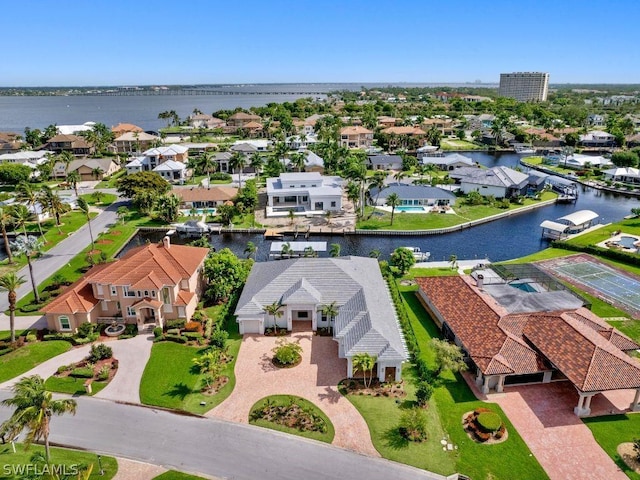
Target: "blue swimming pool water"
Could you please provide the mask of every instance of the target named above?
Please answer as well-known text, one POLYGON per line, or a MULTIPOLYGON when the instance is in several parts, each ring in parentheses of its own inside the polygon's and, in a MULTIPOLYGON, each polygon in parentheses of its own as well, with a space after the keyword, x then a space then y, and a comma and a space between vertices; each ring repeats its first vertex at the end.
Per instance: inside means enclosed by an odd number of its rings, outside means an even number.
POLYGON ((396 211, 405 212, 425 212, 425 211, 424 207, 420 206, 398 206, 397 208, 396 206, 396 211))
POLYGON ((627 236, 623 236, 615 243, 617 243, 625 248, 630 249, 634 249, 634 243, 638 241, 638 239, 634 237, 627 236))
POLYGON ((217 209, 213 208, 198 208, 194 210, 188 209, 183 209, 182 212, 185 215, 192 215, 195 210, 195 215, 215 215, 217 209))

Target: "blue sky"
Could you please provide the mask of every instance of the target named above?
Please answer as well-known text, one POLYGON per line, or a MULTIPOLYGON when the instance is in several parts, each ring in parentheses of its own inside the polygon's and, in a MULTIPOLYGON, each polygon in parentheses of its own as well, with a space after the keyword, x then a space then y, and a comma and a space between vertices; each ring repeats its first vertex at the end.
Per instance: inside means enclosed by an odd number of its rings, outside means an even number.
POLYGON ((117 85, 228 83, 312 82, 498 82, 500 72, 521 71, 549 71, 551 83, 640 83, 640 39, 636 33, 640 11, 639 0, 440 0, 341 0, 291 1, 269 0, 203 0, 171 1, 117 0, 105 1, 65 0, 5 1, 2 7, 4 22, 2 28, 5 49, 0 74, 0 86, 117 85))

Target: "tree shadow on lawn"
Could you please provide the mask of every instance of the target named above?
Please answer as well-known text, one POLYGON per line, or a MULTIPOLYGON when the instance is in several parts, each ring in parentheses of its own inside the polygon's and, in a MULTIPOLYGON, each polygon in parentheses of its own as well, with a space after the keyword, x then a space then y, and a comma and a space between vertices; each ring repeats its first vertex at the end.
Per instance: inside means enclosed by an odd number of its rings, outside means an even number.
POLYGON ((182 383, 178 383, 173 385, 173 387, 162 395, 173 397, 171 398, 178 398, 183 401, 189 394, 193 393, 192 389, 187 386, 186 384, 182 383))
POLYGON ((383 437, 388 447, 397 450, 405 449, 409 446, 409 442, 406 438, 402 436, 398 427, 393 427, 384 432, 383 437))
POLYGON ((459 404, 459 403, 474 402, 478 400, 460 373, 456 373, 454 378, 444 378, 440 377, 434 386, 437 388, 441 386, 447 389, 454 403, 459 404))

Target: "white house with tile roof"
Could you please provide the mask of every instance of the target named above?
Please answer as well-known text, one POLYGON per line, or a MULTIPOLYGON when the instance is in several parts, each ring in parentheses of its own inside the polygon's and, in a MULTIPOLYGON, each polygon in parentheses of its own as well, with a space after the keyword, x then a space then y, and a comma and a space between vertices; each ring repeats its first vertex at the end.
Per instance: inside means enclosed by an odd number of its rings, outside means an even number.
POLYGON ((302 258, 254 264, 239 300, 235 313, 242 334, 264 334, 265 328, 272 328, 275 320, 279 328, 293 329, 294 323, 309 322, 311 330, 333 326, 333 338, 338 343, 339 357, 347 359, 347 377, 353 377, 353 356, 359 353, 367 353, 377 359, 377 375, 381 382, 391 375, 398 382, 401 377, 402 363, 408 360, 408 353, 405 342, 387 286, 381 274, 377 260, 363 257, 342 257, 338 258, 302 258), (322 314, 323 306, 334 303, 339 312, 333 321, 322 314), (275 318, 265 312, 265 306, 280 303, 282 315, 275 318))

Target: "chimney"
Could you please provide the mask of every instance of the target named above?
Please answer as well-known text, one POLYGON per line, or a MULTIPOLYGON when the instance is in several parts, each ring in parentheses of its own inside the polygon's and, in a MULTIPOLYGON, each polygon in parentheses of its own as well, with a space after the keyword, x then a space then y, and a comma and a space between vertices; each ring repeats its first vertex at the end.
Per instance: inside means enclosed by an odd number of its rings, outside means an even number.
POLYGON ((164 236, 163 241, 163 245, 165 249, 170 249, 170 237, 168 236, 164 236))

